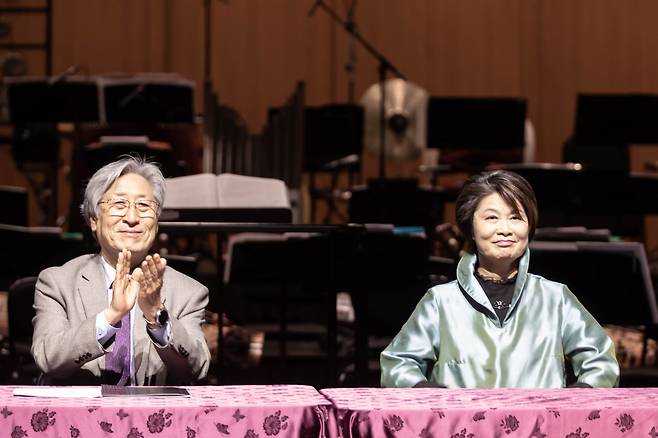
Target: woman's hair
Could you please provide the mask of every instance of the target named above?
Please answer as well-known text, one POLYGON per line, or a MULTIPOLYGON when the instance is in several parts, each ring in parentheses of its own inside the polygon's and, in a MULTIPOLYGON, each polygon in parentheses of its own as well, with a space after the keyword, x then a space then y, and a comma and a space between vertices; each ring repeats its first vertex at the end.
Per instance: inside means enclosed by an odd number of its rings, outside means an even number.
POLYGON ((91 219, 99 217, 99 203, 105 194, 116 181, 122 176, 128 174, 136 174, 141 176, 147 180, 152 187, 155 200, 158 204, 157 211, 157 216, 160 216, 164 201, 166 184, 162 173, 157 165, 149 162, 144 158, 136 156, 123 156, 117 161, 108 164, 96 171, 89 181, 85 189, 84 200, 81 206, 81 212, 84 217, 87 224, 90 224, 91 219))
POLYGON ((518 206, 521 206, 528 221, 529 239, 533 238, 536 228, 538 217, 537 201, 533 190, 529 183, 522 177, 514 172, 503 170, 495 170, 480 173, 469 178, 464 184, 456 200, 456 215, 458 227, 465 237, 468 244, 468 251, 472 252, 476 251, 473 235, 473 222, 474 214, 481 200, 492 193, 497 193, 512 210, 516 214, 520 214, 518 206))

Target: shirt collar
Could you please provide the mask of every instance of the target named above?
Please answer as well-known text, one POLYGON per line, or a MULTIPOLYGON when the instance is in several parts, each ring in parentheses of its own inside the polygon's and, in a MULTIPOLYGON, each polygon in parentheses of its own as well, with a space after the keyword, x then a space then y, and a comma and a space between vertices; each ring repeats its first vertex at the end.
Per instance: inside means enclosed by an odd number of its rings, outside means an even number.
POLYGON ((109 264, 101 254, 101 258, 103 269, 105 276, 107 289, 109 289, 113 282, 116 276, 116 268, 109 264))
MULTIPOLYGON (((459 261, 457 269, 457 279, 459 284, 468 295, 474 300, 495 314, 488 298, 474 276, 477 260, 477 255, 469 252, 464 255, 459 261)), ((530 251, 527 247, 524 253, 519 260, 518 272, 516 277, 515 286, 510 309, 513 309, 518 301, 525 285, 529 266, 530 251)), ((509 311, 508 317, 513 312, 509 311)))

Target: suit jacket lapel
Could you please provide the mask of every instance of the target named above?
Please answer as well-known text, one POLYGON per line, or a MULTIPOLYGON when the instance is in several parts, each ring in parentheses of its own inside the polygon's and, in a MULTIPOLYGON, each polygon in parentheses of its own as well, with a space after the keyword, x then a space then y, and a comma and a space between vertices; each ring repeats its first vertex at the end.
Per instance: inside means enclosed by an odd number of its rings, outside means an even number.
POLYGON ((85 265, 81 271, 81 277, 78 283, 78 292, 82 301, 86 317, 90 318, 107 308, 108 304, 108 298, 106 286, 105 275, 101 264, 100 255, 96 255, 85 265))
MULTIPOLYGON (((101 262, 100 255, 96 255, 90 259, 88 263, 81 269, 80 276, 76 282, 77 290, 81 300, 86 318, 92 318, 105 309, 108 305, 108 299, 107 288, 104 271, 101 262)), ((103 356, 96 361, 97 371, 99 377, 105 367, 105 357, 103 356)))

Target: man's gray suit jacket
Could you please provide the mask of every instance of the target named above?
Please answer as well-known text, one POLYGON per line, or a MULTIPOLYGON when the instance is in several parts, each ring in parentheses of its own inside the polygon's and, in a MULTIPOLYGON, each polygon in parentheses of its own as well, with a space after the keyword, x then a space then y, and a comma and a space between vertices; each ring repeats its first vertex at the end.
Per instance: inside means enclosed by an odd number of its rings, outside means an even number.
MULTIPOLYGON (((82 256, 72 260, 60 267, 51 267, 41 272, 36 285, 34 305, 36 312, 33 322, 34 328, 32 353, 37 365, 44 373, 41 383, 52 385, 96 385, 101 383, 101 374, 105 364, 105 353, 112 350, 114 341, 104 350, 97 340, 96 331, 96 315, 108 307, 108 293, 100 254, 82 256)), ((198 282, 170 267, 165 267, 161 293, 170 316, 172 331, 170 344, 162 348, 153 342, 146 331, 146 323, 139 308, 135 309, 133 327, 134 367, 137 385, 171 385, 188 384, 206 376, 209 367, 210 355, 201 327, 208 299, 208 289, 198 282)))

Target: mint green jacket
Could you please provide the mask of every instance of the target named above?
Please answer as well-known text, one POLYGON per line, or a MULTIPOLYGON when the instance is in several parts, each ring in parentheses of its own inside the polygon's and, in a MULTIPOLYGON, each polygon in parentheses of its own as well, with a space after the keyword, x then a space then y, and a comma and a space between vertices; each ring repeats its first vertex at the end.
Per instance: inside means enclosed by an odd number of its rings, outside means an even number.
POLYGON ((612 387, 618 385, 619 369, 615 356, 613 343, 602 328, 565 285, 528 273, 530 250, 521 257, 510 311, 501 324, 479 282, 473 277, 477 257, 471 253, 464 256, 458 264, 456 281, 431 288, 420 301, 409 319, 381 355, 381 386, 386 387, 411 387, 426 380, 452 387, 507 387, 552 388, 565 386, 565 360, 570 361, 578 381, 594 387, 612 387))

